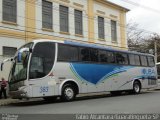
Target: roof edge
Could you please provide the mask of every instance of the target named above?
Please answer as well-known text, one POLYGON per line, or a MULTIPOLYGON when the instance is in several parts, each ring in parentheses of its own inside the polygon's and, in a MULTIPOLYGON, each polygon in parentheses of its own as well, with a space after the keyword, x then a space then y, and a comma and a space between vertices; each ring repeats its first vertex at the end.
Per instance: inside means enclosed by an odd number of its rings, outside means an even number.
POLYGON ((127 12, 131 10, 127 8, 117 4, 107 0, 102 0, 102 1, 114 6, 119 7, 119 8, 125 10, 123 11, 127 12))

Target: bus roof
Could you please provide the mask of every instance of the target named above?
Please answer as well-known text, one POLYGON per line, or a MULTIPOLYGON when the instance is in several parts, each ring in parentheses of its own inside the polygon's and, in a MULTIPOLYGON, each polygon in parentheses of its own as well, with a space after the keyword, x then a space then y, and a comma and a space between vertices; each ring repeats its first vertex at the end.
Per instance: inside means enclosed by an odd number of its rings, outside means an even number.
POLYGON ((131 51, 116 49, 112 48, 108 46, 98 44, 90 43, 84 43, 83 41, 81 42, 73 41, 69 40, 59 41, 61 40, 56 40, 42 39, 38 39, 33 41, 34 43, 43 42, 52 42, 61 43, 65 44, 78 46, 87 47, 93 48, 102 49, 115 52, 121 52, 126 53, 130 54, 128 53, 140 55, 155 56, 151 54, 142 53, 131 51))

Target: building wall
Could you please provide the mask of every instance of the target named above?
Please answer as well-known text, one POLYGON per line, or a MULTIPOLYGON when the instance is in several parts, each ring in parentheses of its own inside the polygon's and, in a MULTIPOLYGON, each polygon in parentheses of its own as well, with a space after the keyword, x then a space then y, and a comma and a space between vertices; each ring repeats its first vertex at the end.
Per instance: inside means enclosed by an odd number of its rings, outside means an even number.
MULTIPOLYGON (((126 22, 126 14, 127 10, 126 9, 116 5, 109 3, 104 0, 46 0, 53 3, 53 29, 51 30, 47 30, 42 28, 42 0, 17 0, 17 23, 7 22, 8 21, 3 21, 2 15, 3 11, 2 6, 2 1, 4 0, 0 0, 0 61, 6 58, 2 53, 3 53, 2 48, 3 46, 14 47, 18 48, 22 45, 33 40, 34 39, 46 38, 47 39, 66 40, 80 41, 93 43, 106 45, 106 46, 110 47, 114 47, 122 49, 127 49, 126 32, 125 26, 126 22), (64 33, 60 32, 59 11, 59 5, 63 5, 68 7, 69 9, 69 31, 68 33, 64 33), (83 34, 81 35, 76 35, 75 33, 74 16, 74 11, 75 9, 79 10, 83 12, 83 34), (98 36, 98 22, 97 17, 99 16, 104 17, 105 23, 105 39, 103 40, 99 39, 98 36), (111 39, 111 20, 113 20, 117 22, 117 42, 112 42, 111 39)), ((7 77, 8 73, 4 71, 4 73, 0 72, 0 77, 3 76, 7 77)), ((9 70, 9 67, 5 67, 8 68, 9 70)))
POLYGON ((109 46, 121 47, 121 41, 120 28, 119 23, 120 25, 120 18, 119 13, 120 11, 114 8, 111 9, 110 6, 105 5, 101 3, 95 2, 94 3, 94 15, 96 20, 94 22, 95 30, 94 28, 95 33, 95 37, 96 41, 94 42, 98 43, 105 44, 109 46), (98 28, 97 30, 98 26, 97 21, 98 16, 100 16, 104 18, 105 20, 104 19, 105 23, 105 38, 104 40, 100 40, 98 37, 98 28), (113 20, 117 22, 117 43, 113 43, 111 40, 111 20, 113 20), (115 17, 112 17, 113 16, 115 17))
POLYGON ((72 2, 64 2, 57 0, 52 0, 53 4, 53 27, 52 31, 48 31, 42 28, 42 6, 39 5, 43 3, 41 2, 43 1, 39 0, 38 1, 39 4, 36 4, 36 32, 39 34, 46 34, 50 36, 57 36, 61 38, 62 39, 71 39, 75 40, 88 41, 88 29, 87 12, 87 2, 86 0, 82 1, 76 0, 72 0, 72 2), (69 34, 64 34, 60 33, 60 29, 59 16, 59 5, 63 5, 69 8, 69 34), (83 36, 77 36, 75 35, 74 14, 74 9, 77 9, 82 11, 83 13, 83 36), (79 7, 74 4, 77 3, 83 6, 84 7, 79 7))
MULTIPOLYGON (((4 21, 3 20, 2 15, 3 17, 2 13, 3 15, 2 2, 4 0, 0 0, 0 28, 1 32, 0 34, 1 36, 7 32, 3 31, 2 33, 2 30, 8 30, 9 33, 9 31, 20 32, 24 32, 25 30, 25 18, 26 20, 25 15, 25 2, 23 0, 19 0, 17 3, 17 23, 15 23, 4 21)), ((14 37, 14 35, 11 36, 14 37)), ((7 35, 6 36, 7 38, 7 35)))
MULTIPOLYGON (((0 61, 1 61, 10 57, 11 56, 4 56, 3 53, 3 48, 2 50, 3 46, 12 47, 18 48, 22 46, 21 45, 25 44, 25 41, 22 39, 13 38, 5 37, 0 37, 0 43, 1 41, 0 46, 0 61)), ((10 67, 11 63, 9 62, 6 64, 4 64, 3 69, 3 71, 0 71, 0 78, 3 77, 6 79, 7 79, 9 74, 9 70, 11 66, 10 67)))

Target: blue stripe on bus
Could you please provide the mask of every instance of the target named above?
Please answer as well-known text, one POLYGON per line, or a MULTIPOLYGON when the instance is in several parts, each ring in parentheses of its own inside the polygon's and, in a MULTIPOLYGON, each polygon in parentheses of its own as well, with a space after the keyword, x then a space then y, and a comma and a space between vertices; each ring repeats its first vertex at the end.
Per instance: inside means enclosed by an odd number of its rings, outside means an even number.
POLYGON ((115 65, 111 65, 107 64, 109 65, 98 64, 94 64, 84 63, 86 64, 80 63, 71 63, 70 66, 76 75, 80 77, 81 80, 84 80, 91 83, 96 84, 110 77, 111 76, 115 75, 119 73, 125 72, 129 69, 135 67, 133 66, 127 66, 115 65))

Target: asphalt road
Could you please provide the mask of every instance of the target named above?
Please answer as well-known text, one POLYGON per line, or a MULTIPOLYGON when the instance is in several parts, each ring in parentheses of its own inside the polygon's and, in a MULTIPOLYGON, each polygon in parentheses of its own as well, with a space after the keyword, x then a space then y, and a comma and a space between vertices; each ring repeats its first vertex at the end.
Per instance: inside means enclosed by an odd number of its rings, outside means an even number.
POLYGON ((108 95, 110 94, 85 97, 81 97, 72 102, 65 102, 57 101, 50 103, 44 101, 39 99, 40 100, 34 101, 17 103, 8 105, 9 106, 0 106, 0 113, 20 114, 64 114, 91 113, 160 113, 160 90, 156 90, 154 91, 148 91, 138 95, 126 95, 126 94, 118 96, 112 96, 108 95))

